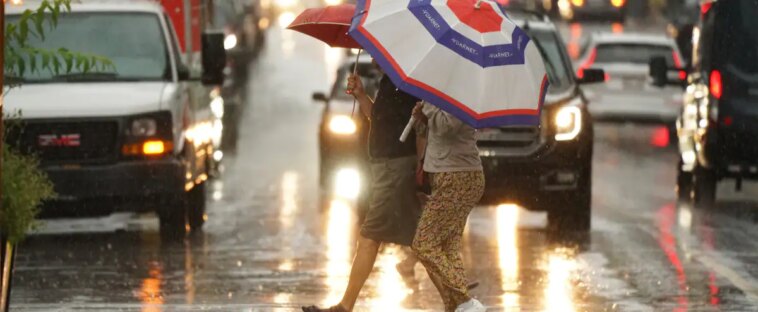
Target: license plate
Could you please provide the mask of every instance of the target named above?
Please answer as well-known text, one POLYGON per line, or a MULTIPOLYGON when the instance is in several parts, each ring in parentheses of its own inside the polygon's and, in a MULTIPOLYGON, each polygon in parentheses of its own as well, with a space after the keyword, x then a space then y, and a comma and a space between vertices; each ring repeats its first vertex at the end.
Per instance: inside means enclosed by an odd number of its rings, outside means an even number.
POLYGON ((72 134, 44 134, 38 136, 38 145, 41 147, 77 147, 81 146, 81 135, 76 133, 72 134))

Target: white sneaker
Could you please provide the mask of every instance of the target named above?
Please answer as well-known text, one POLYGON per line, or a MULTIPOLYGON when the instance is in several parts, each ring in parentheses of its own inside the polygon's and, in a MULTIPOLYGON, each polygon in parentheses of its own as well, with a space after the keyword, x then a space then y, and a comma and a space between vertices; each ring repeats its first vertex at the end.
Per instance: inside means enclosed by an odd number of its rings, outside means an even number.
POLYGON ((456 308, 455 312, 485 312, 486 308, 482 303, 477 300, 472 298, 468 301, 460 305, 456 308))

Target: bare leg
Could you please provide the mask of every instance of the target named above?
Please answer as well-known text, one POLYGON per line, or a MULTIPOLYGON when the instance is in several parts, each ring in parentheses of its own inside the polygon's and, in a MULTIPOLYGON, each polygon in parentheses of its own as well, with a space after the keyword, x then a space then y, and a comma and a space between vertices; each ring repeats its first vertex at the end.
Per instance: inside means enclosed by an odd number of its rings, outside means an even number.
POLYGON ((378 252, 381 243, 361 236, 358 237, 358 245, 355 257, 352 266, 347 288, 340 303, 341 306, 349 311, 352 311, 360 292, 368 277, 373 269, 378 252))

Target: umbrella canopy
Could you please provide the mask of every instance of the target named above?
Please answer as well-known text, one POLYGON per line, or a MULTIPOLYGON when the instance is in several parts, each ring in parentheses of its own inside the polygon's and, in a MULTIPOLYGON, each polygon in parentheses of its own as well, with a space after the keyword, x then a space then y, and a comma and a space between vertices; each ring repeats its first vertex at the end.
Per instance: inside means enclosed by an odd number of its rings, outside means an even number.
POLYGON ((503 9, 492 0, 358 0, 355 16, 349 34, 369 52, 388 75, 398 88, 441 108, 476 128, 514 125, 527 126, 539 126, 541 109, 549 82, 541 55, 538 48, 525 32, 510 20, 503 9))
POLYGON ((293 30, 309 35, 322 41, 333 47, 342 48, 362 48, 352 37, 346 34, 351 26, 351 22, 355 12, 355 6, 351 4, 343 4, 341 5, 307 9, 300 14, 287 28, 293 30))

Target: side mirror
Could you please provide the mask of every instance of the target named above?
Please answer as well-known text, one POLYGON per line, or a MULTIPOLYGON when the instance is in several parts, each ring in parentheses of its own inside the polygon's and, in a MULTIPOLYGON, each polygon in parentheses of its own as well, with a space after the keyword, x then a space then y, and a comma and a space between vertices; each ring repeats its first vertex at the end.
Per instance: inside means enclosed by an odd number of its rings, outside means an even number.
POLYGON ((665 57, 660 56, 656 56, 651 58, 649 62, 649 76, 653 79, 652 84, 657 87, 662 88, 668 84, 668 66, 665 57))
POLYGON ((328 99, 324 93, 320 92, 316 92, 312 94, 312 98, 314 101, 321 102, 328 102, 328 99))
POLYGON ((181 81, 185 81, 190 80, 190 76, 191 76, 189 68, 184 64, 180 63, 177 67, 178 80, 181 81))
POLYGON ((208 85, 219 85, 223 84, 224 78, 224 69, 226 66, 226 51, 224 48, 224 32, 207 32, 202 34, 202 61, 203 71, 201 79, 203 84, 208 85))
POLYGON ((596 83, 605 81, 605 73, 603 69, 587 68, 589 69, 583 69, 583 77, 578 80, 578 84, 585 84, 596 83))

